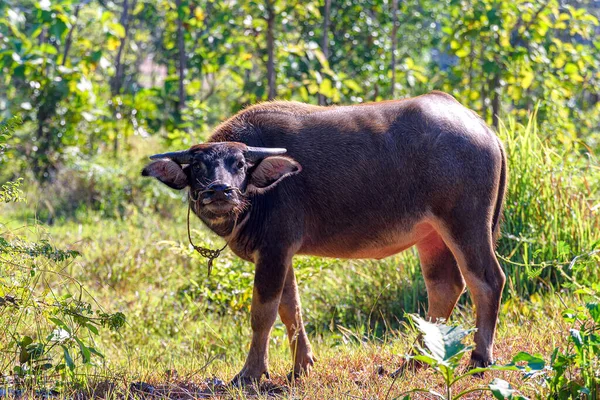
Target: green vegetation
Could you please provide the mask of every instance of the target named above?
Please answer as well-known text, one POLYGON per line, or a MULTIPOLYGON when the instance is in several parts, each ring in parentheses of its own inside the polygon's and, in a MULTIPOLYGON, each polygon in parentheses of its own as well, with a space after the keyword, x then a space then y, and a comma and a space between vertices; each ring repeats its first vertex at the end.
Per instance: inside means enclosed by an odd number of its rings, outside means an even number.
MULTIPOLYGON (((29 1, 0 2, 0 275, 0 398, 27 393, 53 397, 187 397, 213 394, 217 398, 259 397, 308 398, 459 398, 597 398, 600 388, 600 215, 600 44, 599 9, 595 2, 460 1, 392 0, 282 2, 278 0, 227 2, 209 0, 29 1), (465 370, 473 323, 473 306, 464 294, 448 325, 433 325, 406 314, 424 314, 426 291, 414 250, 381 261, 298 258, 295 262, 307 327, 318 360, 311 376, 290 384, 284 379, 291 365, 284 325, 276 323, 271 344, 271 380, 253 388, 237 389, 222 386, 241 368, 249 342, 253 267, 226 250, 207 278, 206 262, 187 245, 185 196, 139 176, 147 155, 200 142, 221 121, 246 105, 277 97, 327 105, 355 103, 416 95, 435 89, 448 91, 494 125, 508 152, 509 184, 498 254, 507 277, 496 346, 497 363, 486 370, 483 379, 465 370), (430 368, 409 369, 394 379, 389 375, 404 359, 430 364, 430 368)), ((195 220, 191 221, 194 241, 215 248, 224 243, 195 220)))

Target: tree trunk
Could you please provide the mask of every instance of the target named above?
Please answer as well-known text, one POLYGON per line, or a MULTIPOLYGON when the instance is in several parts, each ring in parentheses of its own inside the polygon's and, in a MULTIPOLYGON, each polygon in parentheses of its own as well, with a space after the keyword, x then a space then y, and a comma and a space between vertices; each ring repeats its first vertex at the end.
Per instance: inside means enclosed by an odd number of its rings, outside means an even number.
POLYGON ((492 97, 491 103, 492 109, 492 124, 496 131, 499 127, 500 107, 500 90, 501 92, 500 83, 500 74, 496 73, 493 78, 490 84, 490 89, 492 97))
POLYGON ((177 107, 180 114, 185 107, 185 88, 184 84, 186 64, 186 58, 183 25, 181 14, 178 9, 181 7, 181 0, 176 1, 178 15, 177 24, 177 39, 178 43, 179 63, 178 69, 179 79, 179 87, 178 91, 179 97, 179 101, 177 107))
POLYGON ((398 8, 398 0, 392 0, 392 23, 391 52, 391 64, 390 66, 392 75, 391 80, 391 92, 390 90, 391 99, 393 99, 395 95, 396 73, 396 60, 397 42, 398 20, 397 16, 398 8))
POLYGON ((274 50, 274 29, 275 17, 273 0, 267 0, 267 57, 268 55, 267 64, 268 94, 268 100, 273 100, 276 96, 276 78, 275 73, 274 50))
MULTIPOLYGON (((488 122, 487 117, 487 106, 486 102, 487 98, 486 80, 482 78, 481 83, 480 89, 481 109, 481 116, 484 120, 484 121, 488 122)), ((484 62, 484 47, 482 44, 480 51, 480 60, 482 66, 484 62)), ((482 74, 484 73, 483 69, 481 70, 482 74)))
MULTIPOLYGON (((331 0, 325 0, 324 17, 323 24, 322 49, 321 49, 325 59, 328 60, 329 50, 328 52, 329 44, 328 36, 329 32, 330 13, 331 5, 331 0)), ((318 101, 319 105, 326 105, 326 98, 323 94, 319 93, 318 97, 318 101)))
POLYGON ((81 4, 79 4, 75 7, 74 18, 75 16, 75 21, 73 25, 69 31, 65 42, 65 48, 63 54, 63 58, 61 64, 63 66, 67 65, 66 64, 67 57, 72 43, 72 36, 77 24, 78 16, 80 9, 81 4))
POLYGON ((122 62, 122 59, 126 43, 128 33, 129 21, 129 0, 123 0, 123 9, 120 20, 120 24, 124 27, 125 35, 121 40, 115 61, 115 75, 111 81, 111 94, 114 96, 120 92, 122 84, 124 72, 124 66, 122 62))

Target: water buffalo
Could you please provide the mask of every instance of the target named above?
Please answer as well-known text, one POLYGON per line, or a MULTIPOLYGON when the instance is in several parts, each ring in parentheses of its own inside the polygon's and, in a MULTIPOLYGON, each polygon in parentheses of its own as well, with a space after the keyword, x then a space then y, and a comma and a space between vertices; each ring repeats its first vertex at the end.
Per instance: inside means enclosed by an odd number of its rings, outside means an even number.
POLYGON ((505 276, 497 260, 494 250, 506 185, 506 161, 502 143, 480 118, 449 95, 441 92, 432 92, 415 98, 349 106, 322 107, 293 102, 268 102, 247 108, 217 127, 209 141, 186 150, 152 156, 153 161, 143 169, 143 175, 155 177, 166 185, 179 190, 188 187, 192 211, 214 232, 228 241, 233 252, 243 259, 255 263, 255 277, 251 311, 252 341, 245 365, 233 382, 246 383, 268 374, 268 345, 270 333, 278 312, 287 329, 293 356, 295 374, 308 373, 314 361, 313 353, 303 326, 299 296, 292 264, 294 254, 344 258, 386 258, 413 246, 417 246, 428 295, 428 318, 447 319, 467 284, 476 307, 476 347, 471 356, 471 365, 485 366, 491 363, 493 342, 505 276))

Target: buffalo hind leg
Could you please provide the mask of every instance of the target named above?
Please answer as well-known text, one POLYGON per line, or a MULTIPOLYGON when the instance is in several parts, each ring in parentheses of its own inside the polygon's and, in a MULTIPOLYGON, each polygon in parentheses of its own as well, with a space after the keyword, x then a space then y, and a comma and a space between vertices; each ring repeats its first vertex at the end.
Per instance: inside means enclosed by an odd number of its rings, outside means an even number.
POLYGON ((506 278, 495 255, 491 229, 487 224, 483 223, 478 225, 454 227, 445 235, 444 239, 454 254, 472 297, 476 311, 476 319, 475 348, 471 357, 471 365, 476 368, 485 367, 493 363, 493 344, 502 293, 506 278))
POLYGON ((254 286, 251 309, 251 326, 253 331, 250 349, 245 363, 241 371, 232 380, 233 385, 240 386, 259 381, 264 374, 269 378, 268 369, 268 349, 270 334, 276 318, 288 268, 291 264, 291 257, 272 254, 259 254, 256 261, 254 286))
MULTIPOLYGON (((421 267, 427 291, 428 301, 427 318, 434 323, 440 319, 447 320, 465 288, 464 280, 453 255, 438 233, 434 231, 416 244, 418 250, 421 267)), ((408 370, 415 371, 425 365, 412 359, 403 363, 391 376, 395 377, 401 375, 408 370)), ((422 341, 421 335, 417 340, 422 341)))
POLYGON ((301 310, 300 299, 293 268, 289 266, 284 287, 279 306, 279 314, 282 321, 286 327, 294 365, 292 373, 288 377, 289 380, 299 376, 303 373, 308 374, 314 362, 312 349, 306 334, 303 323, 301 310))
POLYGON ((430 321, 435 322, 441 319, 448 320, 452 311, 465 288, 465 283, 454 256, 441 237, 438 233, 434 231, 416 245, 418 250, 421 267, 427 291, 428 299, 428 307, 427 316, 430 321))

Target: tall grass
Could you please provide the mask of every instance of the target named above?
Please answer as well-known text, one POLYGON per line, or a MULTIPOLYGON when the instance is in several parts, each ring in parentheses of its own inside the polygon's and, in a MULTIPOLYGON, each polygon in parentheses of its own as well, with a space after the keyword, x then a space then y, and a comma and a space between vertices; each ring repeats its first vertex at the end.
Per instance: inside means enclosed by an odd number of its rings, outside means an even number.
POLYGON ((508 289, 511 293, 526 297, 541 290, 556 290, 565 282, 565 278, 558 269, 562 268, 567 274, 585 282, 598 281, 598 258, 593 256, 600 247, 600 167, 596 158, 583 146, 562 147, 551 132, 541 132, 533 114, 526 125, 517 124, 513 118, 500 128, 499 135, 506 147, 509 169, 509 187, 504 212, 504 222, 497 250, 508 279, 508 289), (578 147, 585 151, 577 151, 578 147))

